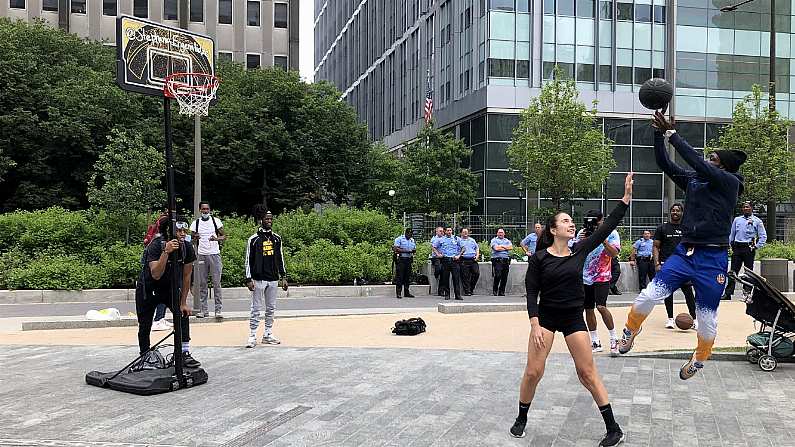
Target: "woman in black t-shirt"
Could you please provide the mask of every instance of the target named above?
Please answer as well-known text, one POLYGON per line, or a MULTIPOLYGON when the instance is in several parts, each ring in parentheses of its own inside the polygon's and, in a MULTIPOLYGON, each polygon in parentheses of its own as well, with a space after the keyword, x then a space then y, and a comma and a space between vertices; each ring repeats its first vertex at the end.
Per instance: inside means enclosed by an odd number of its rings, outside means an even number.
POLYGON ((583 385, 590 391, 604 419, 608 434, 600 442, 599 446, 615 446, 624 439, 623 433, 613 416, 606 389, 595 366, 591 349, 591 341, 583 318, 584 296, 582 285, 582 272, 586 256, 606 239, 622 219, 629 205, 632 194, 632 172, 626 176, 624 196, 609 216, 589 237, 578 242, 569 249, 568 242, 576 235, 576 227, 570 215, 560 211, 550 218, 539 240, 536 253, 529 258, 526 279, 527 307, 531 325, 527 363, 520 386, 519 414, 510 431, 514 437, 524 437, 528 411, 537 386, 543 375, 546 360, 550 352, 556 331, 562 331, 570 353, 574 361, 578 377, 583 385))

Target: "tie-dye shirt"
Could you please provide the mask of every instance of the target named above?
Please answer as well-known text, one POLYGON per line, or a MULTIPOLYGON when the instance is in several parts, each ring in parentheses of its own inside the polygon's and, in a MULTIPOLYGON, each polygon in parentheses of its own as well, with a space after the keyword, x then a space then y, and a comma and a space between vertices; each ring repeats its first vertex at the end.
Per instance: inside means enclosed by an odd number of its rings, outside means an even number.
MULTIPOLYGON (((604 251, 604 245, 600 243, 586 258, 583 269, 583 284, 590 285, 599 282, 609 282, 611 279, 611 257, 608 253, 604 251)), ((609 244, 620 251, 620 237, 617 231, 613 230, 607 238, 609 244)))

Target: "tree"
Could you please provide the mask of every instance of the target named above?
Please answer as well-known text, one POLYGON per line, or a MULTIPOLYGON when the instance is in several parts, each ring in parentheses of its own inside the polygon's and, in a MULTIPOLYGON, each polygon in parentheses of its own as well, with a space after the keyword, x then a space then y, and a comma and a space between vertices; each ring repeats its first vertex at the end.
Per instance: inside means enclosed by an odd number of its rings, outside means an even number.
POLYGON ((550 198, 555 209, 560 211, 562 202, 570 202, 577 197, 593 197, 600 194, 602 186, 614 164, 611 148, 612 143, 598 127, 595 107, 589 110, 580 102, 574 81, 561 79, 559 70, 555 79, 544 85, 539 96, 532 98, 527 109, 521 112, 519 125, 514 129, 513 141, 506 151, 510 168, 521 174, 520 186, 532 190, 540 190, 542 195, 550 198))
POLYGON ((747 160, 741 167, 740 172, 744 177, 744 186, 743 199, 766 204, 767 210, 767 229, 775 236, 776 202, 790 200, 793 192, 793 182, 795 178, 795 160, 792 153, 787 147, 787 129, 793 124, 775 112, 771 112, 764 103, 763 93, 759 85, 754 85, 751 93, 735 106, 732 117, 732 123, 723 130, 716 141, 708 143, 710 150, 719 149, 743 150, 748 156, 747 160))
POLYGON ((89 200, 92 205, 102 208, 120 219, 126 230, 126 242, 129 243, 129 232, 130 224, 138 215, 162 208, 166 201, 166 194, 162 187, 162 181, 165 171, 164 156, 160 151, 144 143, 140 135, 120 130, 114 129, 109 137, 109 143, 94 165, 92 174, 87 186, 89 200))
MULTIPOLYGON (((248 212, 255 203, 262 203, 277 212, 298 207, 310 207, 317 202, 349 203, 352 194, 363 182, 367 175, 365 164, 370 146, 365 125, 360 123, 352 107, 340 99, 340 92, 329 83, 309 84, 302 82, 297 72, 287 72, 278 68, 247 70, 239 63, 219 64, 218 74, 222 81, 219 90, 219 101, 211 109, 208 117, 203 119, 203 197, 212 202, 215 209, 226 212, 248 212)), ((175 124, 176 165, 182 172, 190 172, 193 162, 192 139, 193 120, 176 117, 175 124)), ((177 190, 190 190, 192 183, 190 176, 177 177, 177 190)))
POLYGON ((55 29, 41 21, 30 23, 0 18, 0 153, 14 164, 0 162, 7 170, 0 181, 0 210, 45 208, 56 204, 69 208, 83 208, 88 205, 85 188, 90 175, 90 169, 107 140, 107 136, 113 127, 144 128, 150 125, 149 112, 154 111, 155 124, 159 118, 156 101, 139 95, 129 95, 115 85, 115 52, 99 43, 83 41, 77 36, 55 29))
POLYGON ((359 188, 354 192, 352 204, 358 207, 372 207, 387 213, 394 211, 392 198, 388 194, 389 190, 398 190, 401 180, 402 160, 398 159, 394 153, 390 153, 388 148, 381 143, 374 143, 368 152, 365 161, 364 171, 367 175, 362 181, 359 188))
POLYGON ((447 214, 463 211, 475 204, 475 190, 477 183, 477 177, 463 165, 473 152, 465 146, 462 140, 453 137, 430 124, 423 127, 415 140, 406 145, 402 150, 403 155, 399 164, 400 175, 395 197, 396 206, 403 210, 411 212, 428 213, 437 212, 447 214))

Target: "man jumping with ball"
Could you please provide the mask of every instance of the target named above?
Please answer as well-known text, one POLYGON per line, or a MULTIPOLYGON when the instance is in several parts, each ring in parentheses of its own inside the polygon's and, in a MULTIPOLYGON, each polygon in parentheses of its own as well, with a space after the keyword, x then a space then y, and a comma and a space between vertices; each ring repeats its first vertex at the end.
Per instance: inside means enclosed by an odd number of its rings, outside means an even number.
POLYGON ((669 122, 660 111, 655 111, 652 126, 656 129, 654 145, 657 164, 679 187, 686 191, 686 210, 682 223, 683 237, 673 254, 669 257, 655 277, 637 297, 630 311, 619 347, 619 353, 624 354, 631 350, 643 323, 654 307, 686 282, 691 281, 696 291, 696 313, 699 324, 697 331, 697 346, 690 360, 681 367, 680 378, 684 380, 691 378, 703 367, 703 363, 710 357, 717 330, 717 310, 724 288, 728 266, 728 239, 735 206, 739 195, 743 191, 742 178, 737 172, 740 166, 747 158, 744 152, 732 150, 718 150, 710 153, 707 161, 680 136, 674 130, 673 119, 669 122), (669 159, 663 138, 667 139, 692 170, 682 168, 669 159))

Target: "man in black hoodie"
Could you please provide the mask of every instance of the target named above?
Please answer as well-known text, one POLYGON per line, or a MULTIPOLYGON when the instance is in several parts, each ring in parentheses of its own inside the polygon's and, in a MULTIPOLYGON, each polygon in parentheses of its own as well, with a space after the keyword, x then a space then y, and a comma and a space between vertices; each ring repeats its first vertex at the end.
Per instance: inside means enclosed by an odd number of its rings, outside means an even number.
POLYGON ((246 348, 253 348, 256 344, 256 335, 259 324, 260 312, 264 301, 265 311, 262 344, 280 344, 280 340, 273 336, 272 332, 278 287, 281 281, 283 290, 287 291, 286 272, 282 248, 282 240, 280 236, 272 231, 273 215, 259 204, 254 211, 255 220, 261 224, 257 232, 248 239, 246 250, 245 265, 246 285, 252 292, 252 300, 250 322, 250 335, 247 341, 246 348))
POLYGON ((620 353, 624 354, 630 351, 645 319, 654 307, 687 281, 692 281, 696 294, 696 312, 699 323, 697 331, 698 344, 690 360, 680 368, 680 379, 685 380, 691 378, 703 367, 703 363, 710 357, 717 330, 717 308, 724 289, 728 267, 728 239, 735 205, 742 190, 742 178, 737 172, 747 156, 744 152, 732 150, 718 150, 710 153, 707 161, 674 131, 673 119, 669 122, 661 112, 656 111, 652 124, 655 129, 655 156, 658 165, 681 189, 685 190, 687 199, 685 207, 688 211, 681 222, 683 235, 680 243, 655 277, 637 297, 630 311, 619 347, 620 353), (692 169, 684 169, 670 160, 665 147, 664 137, 668 137, 669 142, 692 169))

